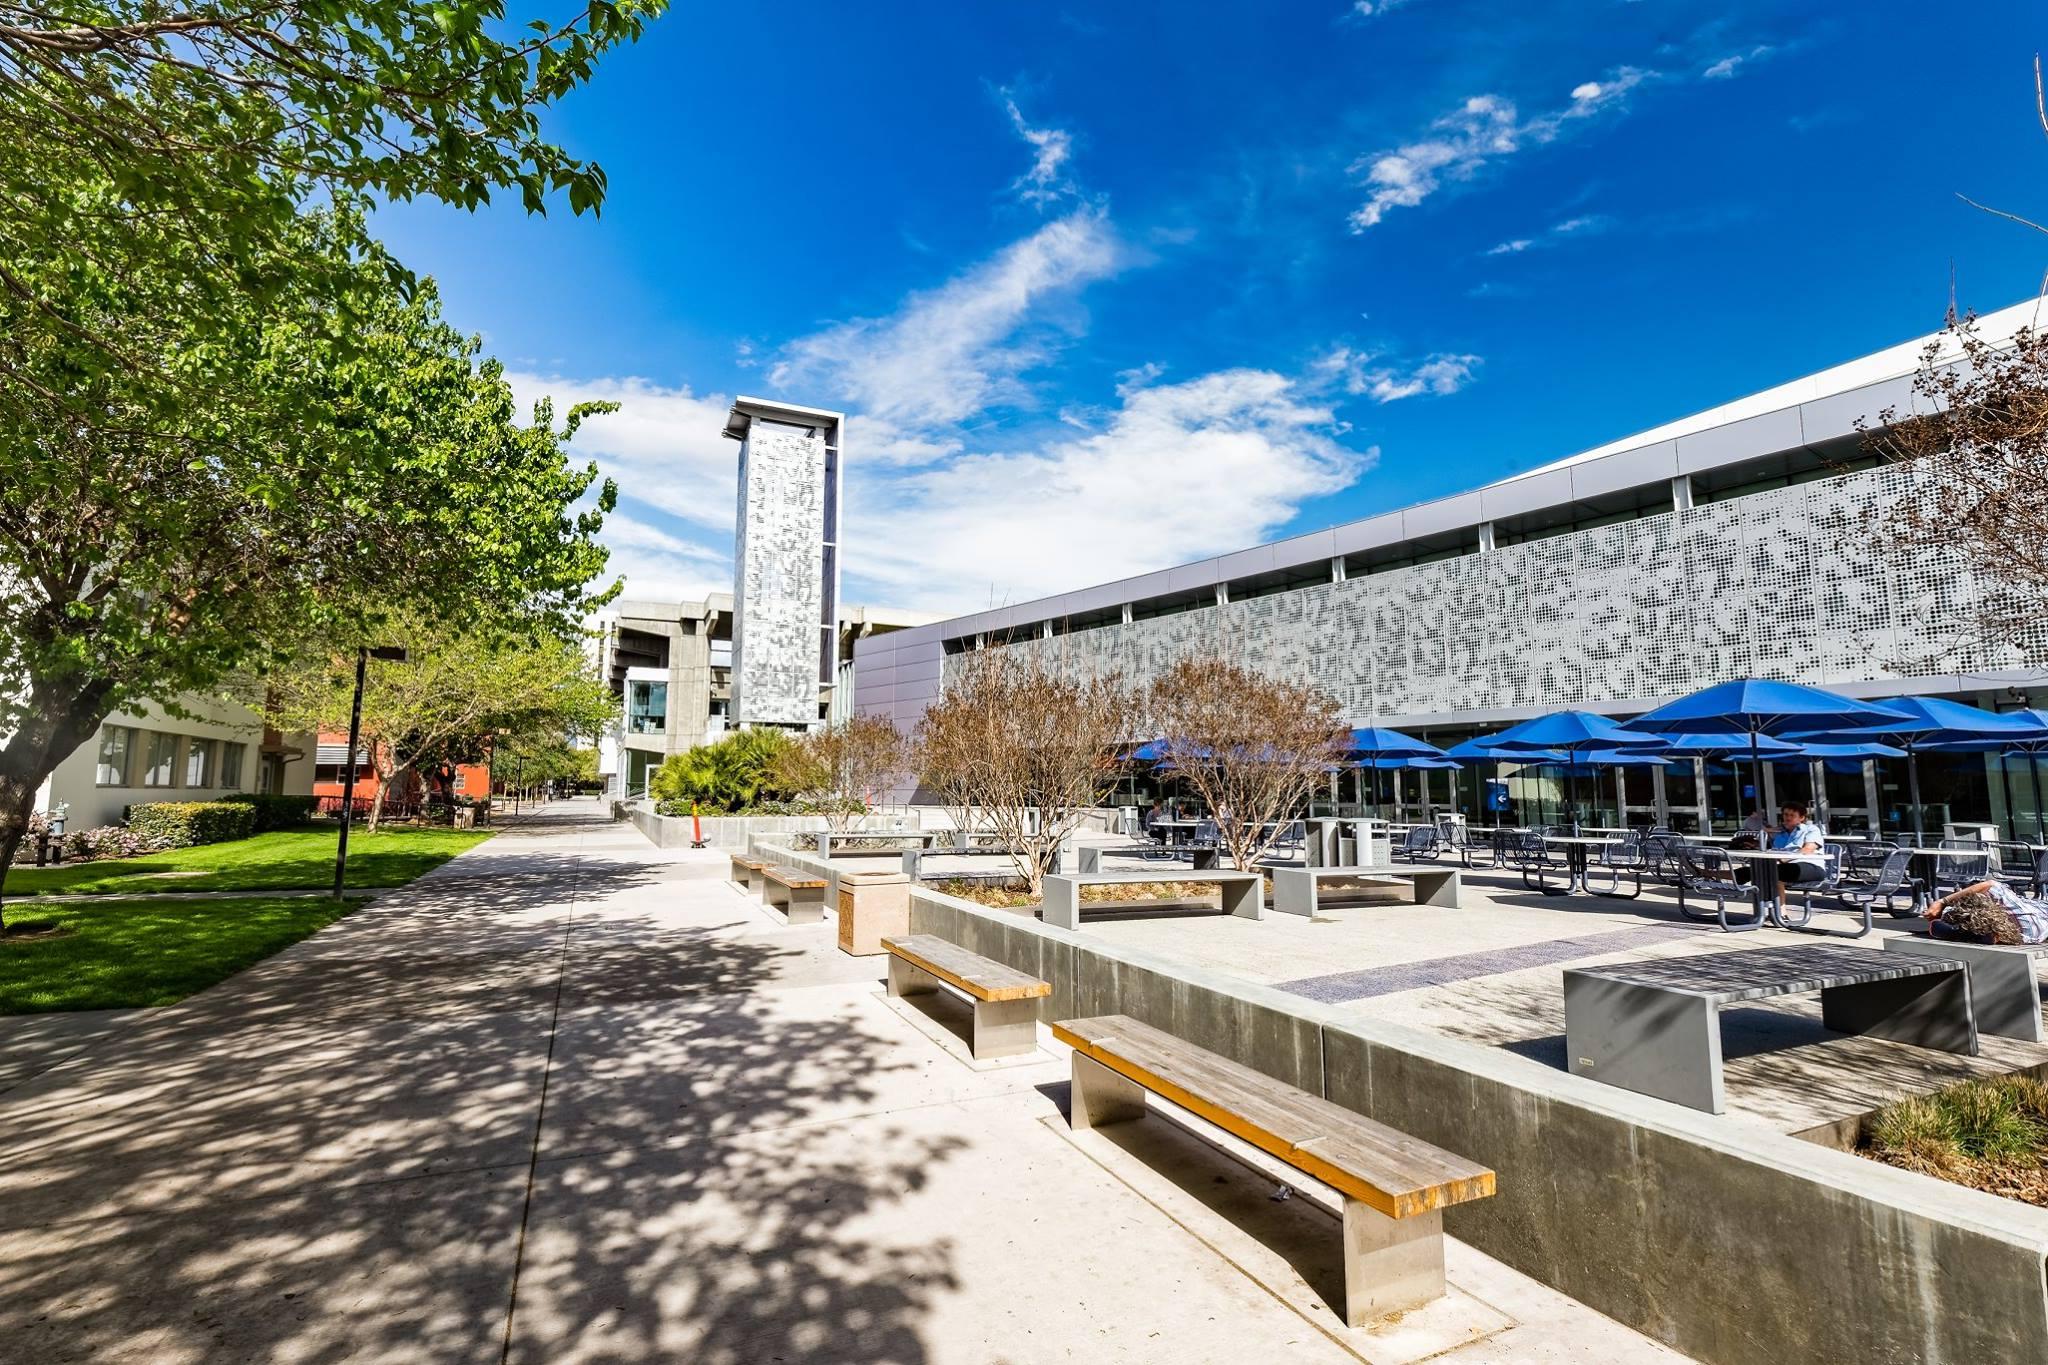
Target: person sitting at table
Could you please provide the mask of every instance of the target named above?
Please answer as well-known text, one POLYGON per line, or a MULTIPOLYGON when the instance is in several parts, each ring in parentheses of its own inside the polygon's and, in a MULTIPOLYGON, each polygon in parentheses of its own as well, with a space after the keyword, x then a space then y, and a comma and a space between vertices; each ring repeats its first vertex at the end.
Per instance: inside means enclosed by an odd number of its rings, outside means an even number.
POLYGON ((1155 841, 1164 842, 1164 833, 1158 827, 1160 822, 1168 818, 1166 810, 1156 797, 1143 820, 1143 828, 1147 836, 1155 841))
POLYGON ((2048 903, 2020 895, 2004 882, 1989 880, 1963 887, 1929 903, 1920 913, 1929 922, 1930 935, 1939 939, 1996 944, 2036 944, 2048 942, 2048 903))
POLYGON ((1757 849, 1763 847, 1769 830, 1769 822, 1761 807, 1754 807, 1745 819, 1737 834, 1730 842, 1730 847, 1737 849, 1757 849))
POLYGON ((1780 863, 1780 883, 1787 887, 1816 884, 1826 880, 1825 835, 1811 820, 1809 808, 1801 801, 1786 801, 1780 809, 1780 828, 1771 838, 1769 847, 1774 851, 1812 855, 1780 863))

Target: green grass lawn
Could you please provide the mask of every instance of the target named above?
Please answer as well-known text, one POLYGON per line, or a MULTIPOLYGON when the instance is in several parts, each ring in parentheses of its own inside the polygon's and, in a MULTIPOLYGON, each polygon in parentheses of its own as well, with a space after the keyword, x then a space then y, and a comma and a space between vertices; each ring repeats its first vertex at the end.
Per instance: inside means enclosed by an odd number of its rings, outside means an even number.
POLYGON ((0 939, 0 1015, 166 1005, 228 977, 321 928, 355 908, 359 901, 338 902, 322 897, 262 899, 75 902, 39 906, 13 901, 6 910, 10 920, 55 920, 69 933, 45 938, 0 939))
MULTIPOLYGON (((315 889, 331 886, 338 830, 330 826, 267 833, 236 841, 179 849, 135 858, 46 868, 18 867, 9 870, 4 883, 8 898, 50 893, 134 894, 174 891, 259 891, 315 889)), ((386 888, 404 884, 491 836, 489 832, 432 828, 388 827, 373 835, 359 828, 351 830, 347 884, 351 888, 386 888)))

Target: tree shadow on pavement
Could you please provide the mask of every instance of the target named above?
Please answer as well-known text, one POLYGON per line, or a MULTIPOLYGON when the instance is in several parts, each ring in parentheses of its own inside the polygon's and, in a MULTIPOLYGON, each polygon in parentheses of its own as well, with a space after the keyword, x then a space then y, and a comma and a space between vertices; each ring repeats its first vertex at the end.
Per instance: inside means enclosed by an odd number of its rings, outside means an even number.
POLYGON ((808 988, 791 970, 816 954, 711 909, 686 926, 651 904, 643 924, 629 907, 594 927, 556 909, 671 881, 661 865, 519 852, 497 866, 526 876, 446 875, 340 922, 361 939, 320 935, 185 1003, 133 1020, 98 1044, 0 1097, 0 1353, 20 1360, 269 1361, 497 1360, 504 1349, 532 1361, 922 1359, 921 1324, 953 1277, 950 1244, 891 1211, 962 1145, 876 1112, 916 1101, 921 1058, 858 991, 808 988))

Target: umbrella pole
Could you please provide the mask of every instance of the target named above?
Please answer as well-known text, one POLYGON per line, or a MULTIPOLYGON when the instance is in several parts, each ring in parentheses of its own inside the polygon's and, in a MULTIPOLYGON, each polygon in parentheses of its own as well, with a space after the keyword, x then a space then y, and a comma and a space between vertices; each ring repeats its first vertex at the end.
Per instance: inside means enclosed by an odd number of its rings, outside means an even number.
POLYGON ((1998 757, 1999 769, 2007 819, 2006 825, 2010 836, 2016 843, 2019 839, 2017 817, 2013 803, 2009 767, 2006 755, 2002 751, 1998 757))
POLYGON ((2028 753, 2037 820, 2037 842, 2048 843, 2048 824, 2043 823, 2048 820, 2048 816, 2044 816, 2044 803, 2041 798, 2040 773, 2037 751, 2030 749, 2028 753))
POLYGON ((1924 819, 1917 770, 1917 748, 1908 743, 1907 752, 1909 768, 1909 794, 1913 809, 1913 825, 1916 846, 1925 846, 1924 819))

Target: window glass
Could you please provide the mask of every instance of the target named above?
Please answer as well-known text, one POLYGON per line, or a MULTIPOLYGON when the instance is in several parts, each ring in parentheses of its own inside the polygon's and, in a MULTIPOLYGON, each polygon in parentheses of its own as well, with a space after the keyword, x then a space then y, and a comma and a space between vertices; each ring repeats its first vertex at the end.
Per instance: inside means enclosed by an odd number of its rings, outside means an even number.
POLYGON ((96 769, 96 784, 102 786, 127 786, 134 732, 130 727, 109 726, 102 729, 96 769))
POLYGON ((147 753, 141 784, 146 787, 169 787, 174 785, 179 743, 179 736, 153 732, 148 737, 147 753))
POLYGON ((629 683, 629 702, 627 720, 628 732, 636 734, 661 734, 665 732, 667 701, 667 682, 637 681, 629 683))
POLYGON ((194 788, 210 786, 212 781, 214 741, 193 737, 186 741, 184 764, 184 786, 194 788))
POLYGON ((237 790, 241 787, 245 745, 240 743, 227 743, 222 745, 221 753, 219 785, 224 789, 237 790))

